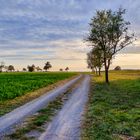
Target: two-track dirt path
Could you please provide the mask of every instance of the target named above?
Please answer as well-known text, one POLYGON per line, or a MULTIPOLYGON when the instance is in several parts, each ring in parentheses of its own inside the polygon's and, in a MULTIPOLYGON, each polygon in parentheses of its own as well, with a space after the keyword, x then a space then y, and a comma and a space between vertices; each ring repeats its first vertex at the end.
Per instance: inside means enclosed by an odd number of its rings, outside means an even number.
POLYGON ((88 98, 89 86, 90 82, 90 78, 87 74, 82 82, 73 92, 71 97, 70 98, 63 107, 60 111, 56 117, 55 116, 52 122, 51 121, 46 131, 41 135, 39 139, 42 140, 79 140, 80 138, 80 129, 82 117, 82 115, 84 111, 85 106, 88 98))
POLYGON ((12 127, 16 124, 21 121, 25 118, 33 114, 45 106, 51 101, 55 99, 55 98, 61 94, 62 94, 67 91, 69 87, 70 87, 78 81, 81 77, 81 75, 68 82, 66 84, 55 89, 46 94, 45 94, 38 98, 20 107, 5 115, 1 117, 0 118, 0 136, 4 134, 3 133, 7 132, 12 127))

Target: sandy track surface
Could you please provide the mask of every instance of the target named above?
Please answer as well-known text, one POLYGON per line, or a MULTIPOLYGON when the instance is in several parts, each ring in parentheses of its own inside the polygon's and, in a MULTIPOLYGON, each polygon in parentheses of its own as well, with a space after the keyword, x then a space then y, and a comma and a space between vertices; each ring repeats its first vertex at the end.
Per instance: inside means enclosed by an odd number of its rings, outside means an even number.
POLYGON ((62 94, 67 91, 69 87, 70 87, 78 81, 81 77, 81 75, 68 82, 64 85, 56 88, 56 89, 53 90, 30 102, 25 104, 26 105, 24 105, 1 117, 0 118, 0 136, 2 135, 10 129, 16 124, 21 121, 25 118, 33 114, 45 106, 51 101, 53 100, 58 96, 62 94))
POLYGON ((87 75, 83 80, 79 86, 73 91, 72 95, 68 101, 66 103, 60 111, 49 125, 46 131, 41 135, 39 139, 42 140, 79 140, 80 138, 80 129, 82 117, 86 103, 87 102, 90 82, 90 76, 87 75))

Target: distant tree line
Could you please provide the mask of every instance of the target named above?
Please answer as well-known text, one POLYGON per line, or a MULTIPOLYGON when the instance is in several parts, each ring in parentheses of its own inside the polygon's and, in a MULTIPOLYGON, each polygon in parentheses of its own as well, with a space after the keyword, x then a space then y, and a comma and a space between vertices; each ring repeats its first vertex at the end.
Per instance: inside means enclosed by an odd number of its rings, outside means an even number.
POLYGON ((5 71, 11 71, 9 72, 15 71, 15 69, 13 65, 5 66, 5 64, 6 63, 2 62, 0 64, 0 72, 4 71, 2 70, 5 69, 5 71))
MULTIPOLYGON (((28 64, 27 68, 23 68, 22 71, 25 72, 27 71, 32 72, 36 71, 40 72, 44 70, 44 71, 48 71, 51 67, 52 69, 52 66, 50 62, 48 61, 47 61, 44 66, 43 69, 38 66, 33 65, 35 64, 29 65, 28 64)), ((12 65, 6 66, 4 62, 1 62, 0 65, 0 72, 3 72, 4 69, 6 72, 14 72, 15 70, 14 66, 12 65)), ((66 66, 65 71, 68 71, 69 69, 69 67, 67 67, 66 66)), ((60 67, 60 71, 63 71, 62 67, 61 69, 60 67)))

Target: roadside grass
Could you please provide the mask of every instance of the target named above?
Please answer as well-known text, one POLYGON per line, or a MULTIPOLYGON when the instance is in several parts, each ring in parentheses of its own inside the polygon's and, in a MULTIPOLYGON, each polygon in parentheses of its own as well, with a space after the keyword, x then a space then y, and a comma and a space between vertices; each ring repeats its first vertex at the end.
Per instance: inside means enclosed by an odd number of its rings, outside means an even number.
POLYGON ((7 138, 13 139, 28 140, 33 139, 37 139, 36 134, 31 136, 30 135, 29 133, 32 133, 32 131, 37 131, 34 133, 39 133, 41 134, 46 128, 48 124, 52 119, 58 112, 62 107, 64 104, 68 99, 68 98, 72 92, 73 89, 79 85, 82 78, 80 78, 77 83, 69 88, 66 92, 59 96, 53 101, 52 101, 42 109, 32 116, 27 118, 21 125, 16 127, 14 132, 6 136, 5 139, 7 138), (45 127, 43 126, 46 125, 45 127))
POLYGON ((91 92, 89 96, 89 102, 87 107, 87 111, 83 125, 82 139, 85 140, 136 140, 134 139, 140 140, 140 71, 111 71, 109 75, 110 77, 110 85, 105 84, 104 81, 104 74, 102 73, 103 76, 99 77, 98 76, 94 76, 92 81, 91 92))
POLYGON ((0 116, 5 114, 18 107, 36 98, 58 86, 63 84, 78 74, 79 73, 67 72, 45 72, 43 73, 0 73, 0 116), (9 96, 9 95, 13 98, 8 98, 9 96), (26 90, 25 87, 28 87, 26 90), (7 82, 10 81, 12 82, 7 82))

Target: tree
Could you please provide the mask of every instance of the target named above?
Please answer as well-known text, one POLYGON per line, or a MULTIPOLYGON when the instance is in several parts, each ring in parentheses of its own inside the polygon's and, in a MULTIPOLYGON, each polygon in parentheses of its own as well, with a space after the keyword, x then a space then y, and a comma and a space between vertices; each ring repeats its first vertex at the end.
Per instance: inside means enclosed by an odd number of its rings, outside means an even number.
POLYGON ((44 71, 45 69, 46 71, 52 67, 53 66, 49 63, 51 62, 46 62, 44 67, 44 71))
POLYGON ((66 66, 65 71, 68 71, 69 69, 69 67, 67 67, 66 66))
POLYGON ((97 74, 97 70, 98 68, 99 75, 99 77, 101 73, 100 72, 103 65, 103 62, 102 51, 98 50, 98 48, 94 48, 87 54, 87 58, 88 68, 92 69, 93 72, 95 68, 96 75, 97 74))
POLYGON ((35 65, 34 64, 31 66, 28 65, 27 68, 29 72, 34 72, 35 70, 35 65))
POLYGON ((101 69, 103 65, 103 55, 102 50, 100 50, 97 48, 93 48, 91 52, 94 57, 95 61, 94 62, 96 67, 97 67, 99 73, 99 77, 101 74, 101 69))
POLYGON ((8 66, 4 66, 4 68, 6 71, 7 73, 8 71, 8 66))
POLYGON ((15 69, 13 65, 9 65, 8 67, 8 71, 14 71, 15 69))
POLYGON ((94 68, 97 75, 97 70, 94 62, 95 60, 91 52, 91 50, 88 54, 87 52, 87 60, 88 68, 92 70, 92 72, 94 72, 94 68))
POLYGON ((37 69, 35 70, 39 71, 43 71, 42 70, 39 66, 35 68, 37 69))
POLYGON ((117 66, 113 69, 116 70, 121 70, 121 67, 119 66, 117 66))
POLYGON ((62 67, 61 69, 60 67, 59 71, 63 71, 62 67))
POLYGON ((24 72, 28 70, 25 68, 23 68, 22 71, 24 71, 24 72))
POLYGON ((4 62, 0 62, 0 72, 2 72, 2 70, 5 66, 5 63, 4 62))
POLYGON ((121 50, 132 43, 134 38, 134 35, 129 35, 128 30, 130 23, 125 21, 123 17, 124 13, 125 15, 125 10, 120 8, 118 11, 114 12, 111 10, 107 10, 97 11, 96 16, 91 19, 90 28, 91 28, 88 36, 86 40, 95 48, 97 48, 102 51, 103 55, 104 65, 105 71, 105 75, 106 83, 109 83, 108 73, 111 62, 114 55, 121 50))

